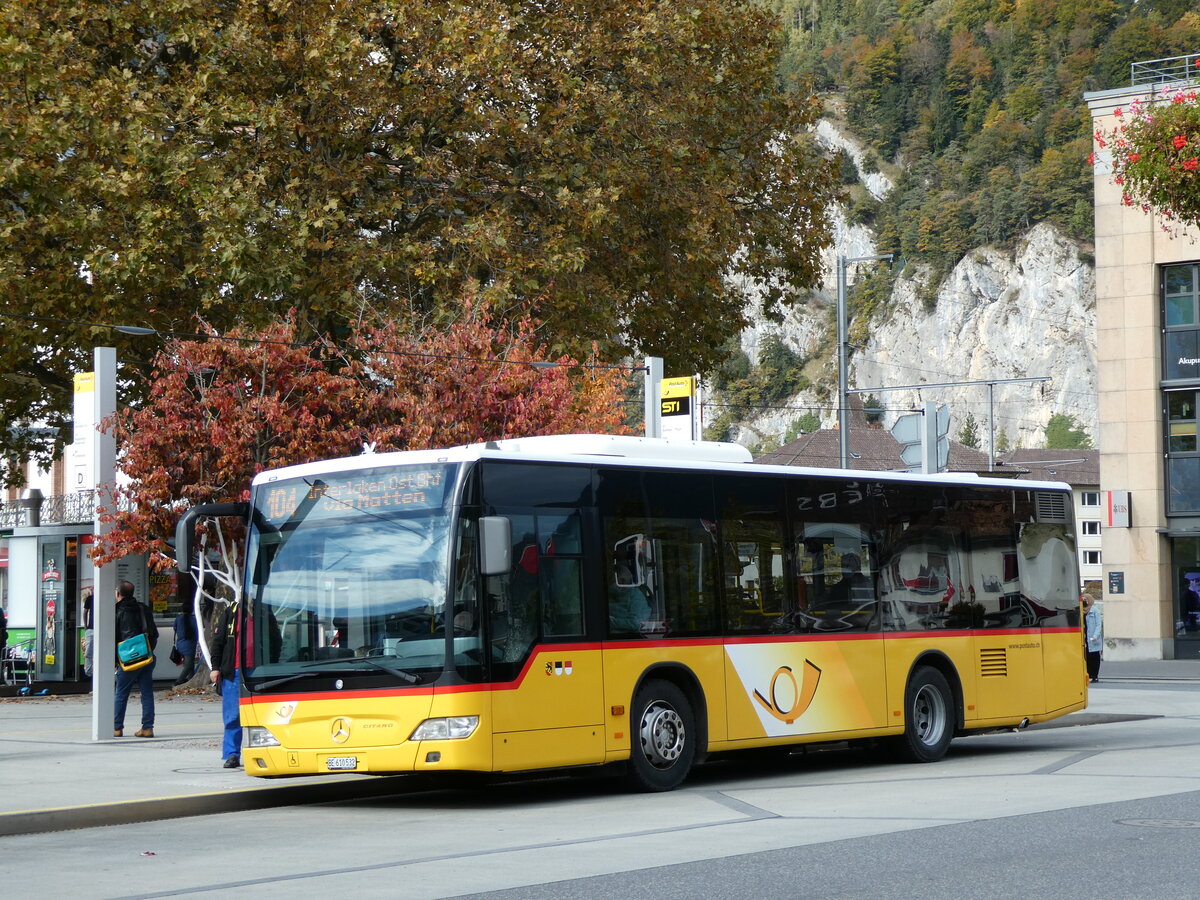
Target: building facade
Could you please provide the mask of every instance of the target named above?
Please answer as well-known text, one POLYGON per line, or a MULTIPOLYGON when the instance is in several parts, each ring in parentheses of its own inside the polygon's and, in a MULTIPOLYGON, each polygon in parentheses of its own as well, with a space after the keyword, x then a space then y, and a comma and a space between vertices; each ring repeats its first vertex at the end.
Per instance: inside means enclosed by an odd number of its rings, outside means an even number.
MULTIPOLYGON (((1200 230, 1178 226, 1123 202, 1121 187, 1112 181, 1111 154, 1097 142, 1095 171, 1096 297, 1100 472, 1103 501, 1111 491, 1129 491, 1129 526, 1104 528, 1101 544, 1106 656, 1116 660, 1200 658, 1200 455, 1197 403, 1200 398, 1200 230)), ((1118 110, 1127 111, 1131 103, 1156 104, 1168 101, 1188 81, 1200 56, 1134 64, 1130 86, 1085 95, 1095 129, 1102 134, 1114 133, 1118 110)))

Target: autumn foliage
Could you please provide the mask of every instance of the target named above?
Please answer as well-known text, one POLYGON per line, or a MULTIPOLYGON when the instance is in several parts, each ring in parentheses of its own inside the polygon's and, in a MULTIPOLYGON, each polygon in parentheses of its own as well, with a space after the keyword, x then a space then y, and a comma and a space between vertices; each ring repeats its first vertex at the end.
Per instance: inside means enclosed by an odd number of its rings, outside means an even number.
POLYGON ((349 345, 339 347, 327 340, 298 342, 294 317, 258 331, 212 335, 208 340, 174 340, 155 357, 145 377, 148 398, 140 408, 123 410, 105 425, 116 435, 121 468, 132 480, 117 487, 117 509, 108 515, 115 528, 98 549, 97 561, 103 563, 133 553, 148 553, 166 566, 171 552, 166 544, 183 510, 194 504, 246 499, 251 478, 263 469, 362 452, 368 443, 378 452, 446 446, 515 436, 581 432, 623 432, 622 389, 628 384, 629 372, 608 366, 588 367, 565 355, 548 361, 530 318, 503 326, 485 306, 469 301, 462 319, 443 329, 417 335, 387 323, 361 330, 349 345))
POLYGON ((15 0, 0 5, 0 306, 7 337, 1 350, 0 455, 51 462, 67 431, 73 373, 87 367, 87 348, 114 342, 123 358, 147 358, 147 345, 94 327, 101 322, 189 332, 196 313, 221 330, 262 327, 293 307, 302 337, 354 331, 364 310, 404 322, 453 320, 462 286, 474 281, 503 294, 512 319, 532 315, 553 352, 587 356, 595 339, 607 360, 652 354, 685 371, 703 370, 721 359, 724 339, 746 326, 756 304, 778 314, 819 278, 836 184, 810 129, 819 109, 813 94, 785 91, 776 71, 783 38, 777 13, 757 0, 623 0, 476 0, 297 0, 287 3, 215 3, 198 0, 15 0), (59 430, 14 427, 40 421, 59 430))

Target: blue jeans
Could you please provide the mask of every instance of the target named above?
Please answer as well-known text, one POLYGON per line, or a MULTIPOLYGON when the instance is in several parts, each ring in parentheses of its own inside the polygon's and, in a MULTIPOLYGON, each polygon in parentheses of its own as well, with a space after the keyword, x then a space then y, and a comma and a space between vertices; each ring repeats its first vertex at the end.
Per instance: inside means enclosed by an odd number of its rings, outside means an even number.
POLYGON ((240 756, 242 740, 242 729, 240 725, 239 697, 240 689, 240 669, 235 671, 232 679, 223 679, 221 696, 223 721, 224 728, 222 746, 222 759, 228 759, 233 756, 240 756))
POLYGON ((141 697, 142 715, 141 728, 152 728, 154 724, 153 670, 154 662, 150 664, 131 672, 122 671, 118 668, 116 678, 114 712, 114 730, 122 730, 129 696, 136 683, 141 697))

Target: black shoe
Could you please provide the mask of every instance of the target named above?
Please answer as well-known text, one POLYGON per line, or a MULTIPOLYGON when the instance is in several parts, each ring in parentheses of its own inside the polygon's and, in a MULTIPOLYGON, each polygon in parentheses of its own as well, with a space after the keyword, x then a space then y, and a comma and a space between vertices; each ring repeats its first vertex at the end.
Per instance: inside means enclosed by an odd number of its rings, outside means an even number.
POLYGON ((226 759, 223 764, 223 767, 227 769, 232 769, 240 767, 240 759, 236 754, 226 759))

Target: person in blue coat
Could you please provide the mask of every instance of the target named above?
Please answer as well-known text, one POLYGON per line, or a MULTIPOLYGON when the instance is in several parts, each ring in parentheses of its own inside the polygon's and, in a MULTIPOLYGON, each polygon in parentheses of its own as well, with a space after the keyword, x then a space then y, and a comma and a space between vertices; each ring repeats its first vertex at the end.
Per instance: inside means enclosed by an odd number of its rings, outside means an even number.
POLYGON ((198 640, 198 634, 195 616, 186 610, 178 615, 174 621, 174 647, 182 657, 182 670, 173 685, 180 686, 191 680, 195 671, 195 659, 198 640))
POLYGON ((1096 607, 1093 598, 1085 594, 1080 597, 1084 612, 1084 634, 1086 645, 1086 662, 1088 677, 1092 683, 1098 682, 1098 676, 1102 655, 1103 643, 1102 620, 1100 611, 1096 607))
POLYGON ((237 603, 231 603, 225 607, 218 620, 211 647, 212 661, 211 681, 221 695, 222 703, 223 725, 222 756, 224 768, 239 768, 242 739, 239 704, 240 682, 237 653, 237 603))

